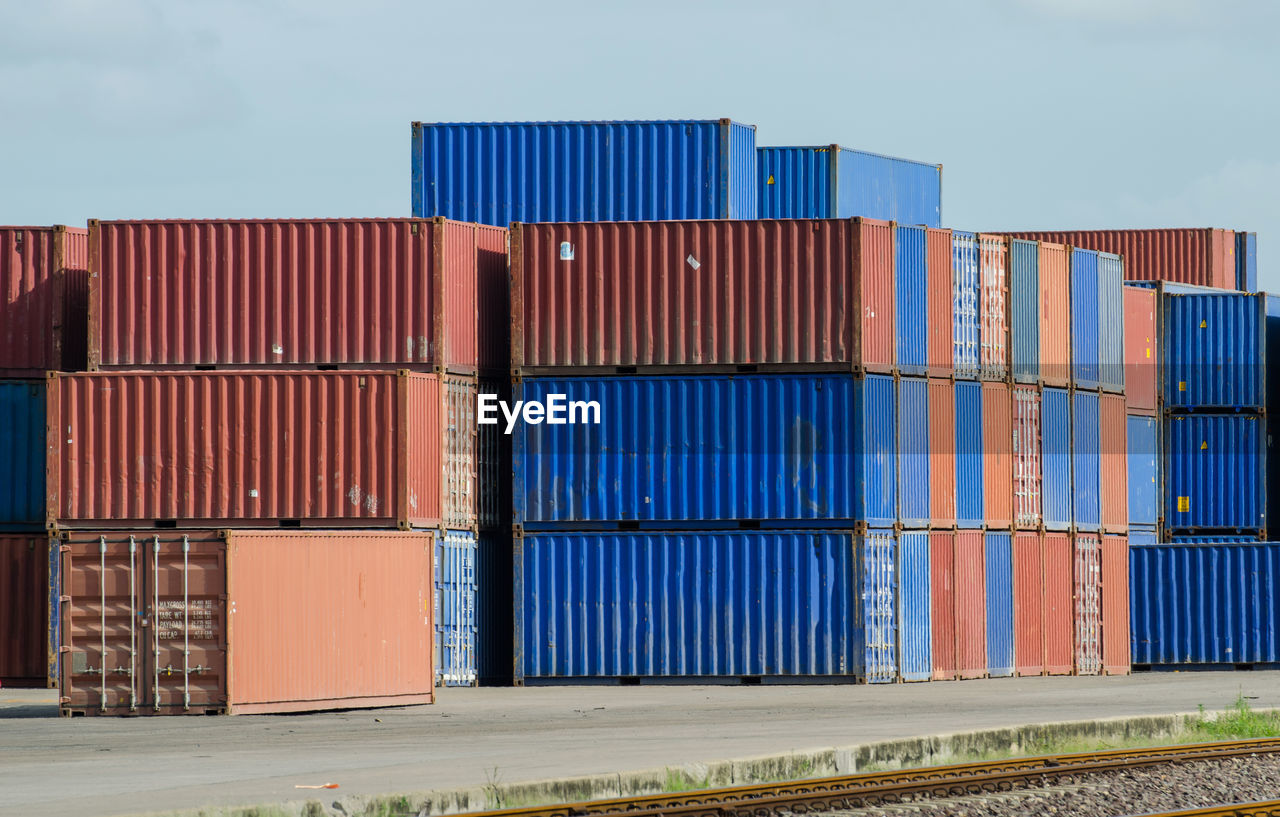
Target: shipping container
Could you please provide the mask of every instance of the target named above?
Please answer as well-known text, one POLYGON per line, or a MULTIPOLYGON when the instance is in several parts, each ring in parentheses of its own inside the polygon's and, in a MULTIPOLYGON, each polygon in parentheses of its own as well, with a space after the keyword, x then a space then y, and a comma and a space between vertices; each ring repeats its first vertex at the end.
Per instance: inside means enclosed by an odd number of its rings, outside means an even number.
POLYGON ((477 224, 477 292, 476 297, 477 319, 477 364, 481 373, 506 373, 509 364, 511 319, 510 298, 509 239, 508 228, 477 224))
POLYGON ((474 460, 474 380, 456 378, 467 386, 455 390, 454 379, 406 372, 325 372, 208 371, 204 372, 117 372, 51 376, 49 380, 47 524, 59 528, 347 526, 378 527, 475 526, 474 460), (441 421, 452 414, 454 425, 441 421))
POLYGON ((1013 414, 1010 386, 1006 383, 986 382, 981 384, 983 425, 982 435, 984 502, 985 526, 1008 529, 1012 523, 1014 485, 1013 480, 1012 430, 1013 414))
POLYGON ((950 527, 956 524, 957 513, 956 464, 956 436, 955 387, 950 379, 932 379, 928 380, 929 452, 929 491, 931 527, 950 527))
POLYGON ((1013 232, 1008 235, 1020 238, 1061 243, 1080 248, 1117 254, 1124 258, 1126 280, 1141 281, 1167 281, 1229 289, 1235 286, 1234 238, 1231 231, 1218 229, 1139 229, 1135 230, 1098 230, 1013 232))
POLYGON ((971 232, 952 231, 953 294, 953 357, 954 375, 959 378, 976 379, 979 375, 982 360, 981 349, 981 291, 979 269, 977 235, 971 232))
POLYGON ((512 623, 514 619, 512 541, 511 530, 509 525, 504 529, 479 532, 477 539, 477 659, 478 681, 481 686, 510 686, 513 682, 513 665, 514 647, 512 623))
POLYGON ((955 615, 958 677, 962 679, 983 678, 987 673, 987 654, 985 552, 984 532, 980 530, 957 530, 955 534, 955 554, 954 558, 956 609, 955 615))
POLYGON ((1271 456, 1271 444, 1280 439, 1280 296, 1267 294, 1265 298, 1266 318, 1266 333, 1268 357, 1278 364, 1267 368, 1267 398, 1268 411, 1266 415, 1269 454, 1266 469, 1267 479, 1266 496, 1268 519, 1280 513, 1280 452, 1271 456))
POLYGON ((1236 261, 1237 265, 1236 288, 1246 292, 1258 292, 1257 267, 1257 237, 1255 232, 1236 232, 1236 261))
POLYGON ((599 423, 520 424, 514 434, 514 478, 515 522, 525 526, 615 526, 619 523, 665 525, 756 520, 772 526, 861 521, 886 528, 897 521, 897 480, 894 379, 886 375, 739 375, 528 378, 515 385, 515 399, 547 405, 553 395, 562 395, 560 409, 586 403, 581 415, 594 410, 599 423))
POLYGON ((1040 347, 1039 328, 1041 320, 1039 306, 1041 294, 1039 280, 1039 247, 1036 242, 1014 239, 1009 242, 1009 328, 1012 377, 1017 382, 1037 383, 1040 378, 1040 347))
POLYGON ((1015 386, 1012 391, 1013 426, 1012 433, 1013 503, 1013 518, 1015 529, 1038 529, 1042 522, 1042 485, 1041 394, 1039 388, 1032 386, 1015 386))
POLYGON ((1155 415, 1158 411, 1159 381, 1158 377, 1159 351, 1157 344, 1157 294, 1153 291, 1139 287, 1123 286, 1125 377, 1125 390, 1127 410, 1129 414, 1155 415))
MULTIPOLYGON (((475 465, 476 520, 481 530, 502 529, 509 532, 512 517, 511 484, 512 464, 511 436, 505 434, 503 425, 477 422, 478 399, 480 395, 494 395, 494 399, 510 402, 511 387, 508 379, 499 380, 484 378, 477 381, 475 397, 471 400, 470 415, 463 414, 462 419, 469 422, 469 426, 451 426, 446 437, 446 451, 451 450, 449 440, 461 439, 466 431, 474 429, 475 445, 474 461, 475 465)), ((452 461, 462 461, 462 457, 450 456, 452 461)))
POLYGON ((57 641, 49 621, 51 590, 48 538, 42 531, 36 533, 0 534, 0 685, 6 688, 21 687, 46 687, 57 684, 53 675, 57 657, 57 641))
POLYGON ((954 385, 956 473, 955 479, 957 524, 964 527, 975 527, 985 524, 984 505, 985 486, 983 470, 986 459, 984 447, 984 427, 983 392, 980 383, 956 381, 954 385))
POLYGON ((1101 539, 1101 617, 1102 639, 1102 667, 1106 675, 1130 674, 1130 605, 1128 540, 1125 536, 1107 535, 1101 539))
POLYGON ((45 445, 46 387, 44 381, 0 380, 0 530, 28 531, 42 528, 45 515, 45 445))
POLYGON ((1131 526, 1128 533, 1128 541, 1131 546, 1146 545, 1156 545, 1159 541, 1159 537, 1155 528, 1147 526, 1141 527, 1131 526))
POLYGON ((416 217, 441 217, 504 227, 513 222, 625 221, 722 218, 751 220, 758 217, 757 160, 754 127, 724 119, 679 121, 412 123, 412 214, 416 217))
POLYGON ((929 532, 930 564, 930 599, 931 651, 933 671, 932 680, 951 680, 958 677, 957 636, 957 608, 956 533, 951 530, 929 532))
POLYGON ((1072 381, 1071 360, 1072 349, 1071 340, 1071 312, 1066 307, 1071 301, 1069 266, 1069 249, 1061 244, 1039 242, 1038 271, 1040 294, 1040 324, 1039 328, 1041 381, 1047 386, 1068 387, 1072 381))
POLYGON ((1228 415, 1172 415, 1165 418, 1164 461, 1163 477, 1165 486, 1164 524, 1171 530, 1218 529, 1225 531, 1263 530, 1266 526, 1266 439, 1265 418, 1256 415, 1232 414, 1228 415))
POLYGON ((88 319, 88 259, 86 230, 59 226, 48 227, 18 227, 0 226, 0 377, 41 377, 49 370, 77 370, 85 368, 88 319))
POLYGON ((1074 671, 1075 663, 1074 641, 1075 635, 1074 590, 1074 555, 1071 535, 1064 532, 1045 532, 1044 537, 1044 566, 1045 654, 1046 672, 1050 675, 1069 675, 1074 671))
POLYGON ((1074 527, 1082 531, 1099 531, 1101 522, 1100 515, 1101 440, 1099 406, 1099 394, 1091 392, 1075 391, 1072 395, 1071 444, 1071 459, 1072 515, 1074 527))
POLYGON ((896 680, 894 533, 875 529, 860 537, 848 531, 784 531, 552 532, 528 533, 515 539, 516 683, 616 678, 731 677, 745 678, 815 676, 884 682, 896 680))
POLYGON ((1126 437, 1127 449, 1128 493, 1127 498, 1129 526, 1156 527, 1160 520, 1160 490, 1159 469, 1161 459, 1159 449, 1159 420, 1154 417, 1129 415, 1127 419, 1127 430, 1126 437))
POLYGON ((979 272, 981 287, 981 306, 980 337, 981 355, 980 366, 982 379, 1003 381, 1009 377, 1010 368, 1008 320, 1008 298, 1009 294, 1008 275, 1009 253, 1008 240, 999 236, 980 233, 977 237, 979 248, 979 272))
POLYGON ((900 678, 904 681, 929 681, 933 674, 931 647, 931 613, 930 534, 925 531, 902 531, 898 537, 898 634, 900 678))
POLYGON ((431 703, 433 699, 432 614, 432 532, 333 531, 136 531, 63 532, 56 540, 62 580, 60 697, 63 715, 247 714, 431 703))
POLYGON ((1102 390, 1114 393, 1125 392, 1124 322, 1123 261, 1118 255, 1099 252, 1098 257, 1098 295, 1099 336, 1098 349, 1099 383, 1102 390))
POLYGON ((903 378, 897 380, 897 450, 899 521, 905 527, 927 528, 931 520, 931 474, 934 446, 930 438, 930 411, 928 383, 925 378, 903 378))
POLYGON ((896 367, 902 375, 925 375, 928 367, 929 317, 927 259, 927 228, 895 225, 894 230, 895 263, 895 279, 894 288, 896 304, 895 324, 896 340, 896 367))
POLYGON ((893 227, 888 222, 857 220, 516 224, 511 234, 511 368, 519 374, 551 373, 570 366, 577 373, 616 373, 621 366, 667 370, 682 367, 715 367, 732 373, 747 365, 774 368, 892 371, 895 345, 893 227))
POLYGON ((434 549, 434 629, 435 682, 436 686, 455 687, 475 686, 478 680, 477 538, 472 531, 447 531, 436 537, 434 549))
POLYGON ((1099 398, 1099 459, 1100 467, 1099 504, 1102 529, 1108 532, 1123 533, 1127 528, 1129 516, 1128 503, 1128 471, 1127 417, 1125 413, 1125 400, 1123 395, 1103 394, 1099 398))
POLYGON ((953 308, 952 236, 950 230, 930 228, 927 232, 927 291, 928 373, 929 377, 950 378, 953 374, 953 353, 954 333, 952 312, 953 308))
POLYGON ((1010 533, 988 531, 985 535, 985 570, 987 660, 989 677, 1006 677, 1014 674, 1014 614, 1012 548, 1010 533))
POLYGON ((1247 535, 1235 535, 1220 534, 1204 536, 1184 535, 1171 535, 1166 538, 1167 542, 1174 544, 1227 544, 1254 543, 1261 541, 1258 534, 1247 535))
POLYGON ((1235 293, 1215 294, 1164 294, 1162 302, 1163 394, 1166 410, 1260 410, 1266 406, 1266 296, 1235 293))
MULTIPOLYGON (((349 220, 225 220, 91 221, 89 227, 89 367, 95 369, 219 367, 223 368, 336 366, 363 368, 388 366, 475 374, 481 345, 491 357, 501 338, 478 341, 480 227, 441 219, 353 219, 349 220)), ((502 306, 492 290, 496 261, 486 254, 485 309, 502 306)), ((490 357, 486 366, 504 365, 504 360, 490 357)), ((485 245, 495 241, 486 229, 485 245)))
POLYGON ((1131 545, 1129 550, 1132 613, 1132 661, 1138 665, 1219 664, 1238 665, 1280 662, 1280 542, 1255 542, 1246 544, 1182 545, 1177 544, 1131 545))
POLYGON ((1098 254, 1094 251, 1072 248, 1070 258, 1072 374, 1074 387, 1085 389, 1098 389, 1100 385, 1099 368, 1099 339, 1100 335, 1098 254))
POLYGON ((1041 396, 1041 492, 1044 527, 1049 530, 1069 530, 1073 521, 1072 467, 1073 461, 1071 440, 1072 422, 1071 399, 1068 390, 1044 387, 1041 396))
POLYGON ((1099 675, 1102 670, 1102 637, 1101 548, 1100 537, 1094 533, 1075 533, 1074 538, 1074 604, 1073 611, 1074 625, 1075 671, 1077 675, 1099 675))
POLYGON ((897 158, 845 148, 837 145, 806 147, 758 147, 759 211, 760 218, 835 218, 866 217, 937 228, 941 222, 942 165, 897 158))
POLYGON ((1045 668, 1045 576, 1042 538, 1040 533, 1033 531, 1016 531, 1012 537, 1014 666, 1018 676, 1036 676, 1044 674, 1045 668))

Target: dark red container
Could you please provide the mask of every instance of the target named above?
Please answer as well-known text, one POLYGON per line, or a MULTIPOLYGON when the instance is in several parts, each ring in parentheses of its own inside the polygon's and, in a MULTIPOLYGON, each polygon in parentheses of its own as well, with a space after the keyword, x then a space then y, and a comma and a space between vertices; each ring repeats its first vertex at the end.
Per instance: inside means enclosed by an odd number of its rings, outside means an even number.
POLYGON ((983 452, 984 510, 987 527, 1005 529, 1011 528, 1013 492, 1013 441, 1011 388, 1007 383, 982 382, 983 433, 983 452))
POLYGON ((50 596, 48 538, 44 533, 0 534, 0 685, 7 687, 45 687, 57 684, 50 668, 56 665, 56 657, 51 655, 50 630, 49 624, 50 596))
POLYGON ((46 371, 72 371, 85 369, 88 317, 87 231, 54 225, 50 227, 0 227, 0 377, 42 377, 46 371))
POLYGON ((1125 280, 1156 281, 1161 280, 1196 285, 1236 289, 1235 237, 1231 230, 1190 228, 1185 229, 1090 230, 1072 231, 1040 231, 1007 233, 1013 237, 1066 244, 1081 248, 1123 255, 1125 280))
POLYGON ((955 532, 947 531, 930 531, 931 633, 933 680, 951 680, 958 677, 956 614, 956 563, 955 532))
POLYGON ((1099 398, 1100 452, 1100 512, 1103 531, 1117 533, 1126 533, 1128 522, 1128 507, 1127 418, 1125 408, 1125 395, 1101 394, 1099 398))
POLYGON ((1101 564, 1102 604, 1102 657, 1103 671, 1108 675, 1128 674, 1131 668, 1129 562, 1128 540, 1126 536, 1104 535, 1102 539, 1101 564))
POLYGON ((928 334, 927 355, 928 366, 927 371, 929 377, 951 377, 953 373, 954 334, 953 317, 953 258, 952 235, 949 229, 930 228, 926 230, 928 290, 927 295, 928 310, 927 327, 928 334))
POLYGON ((943 528, 954 526, 956 522, 956 496, 955 392, 954 383, 949 379, 930 379, 926 382, 929 410, 929 449, 930 514, 932 526, 943 528))
POLYGON ((987 656, 985 561, 984 532, 978 530, 958 530, 955 534, 955 586, 956 600, 955 609, 958 675, 962 679, 980 678, 987 676, 987 656))
POLYGON ((1156 320, 1158 296, 1154 290, 1136 287, 1123 287, 1124 319, 1125 389, 1127 412, 1133 414, 1156 416, 1158 408, 1158 364, 1159 358, 1156 320))
POLYGON ((1043 532, 1045 671, 1051 675, 1070 675, 1074 670, 1074 558, 1071 536, 1064 532, 1043 532))
POLYGON ((1014 623, 1015 673, 1021 676, 1043 675, 1045 669, 1044 594, 1044 566, 1042 537, 1038 532, 1018 531, 1013 534, 1014 623))

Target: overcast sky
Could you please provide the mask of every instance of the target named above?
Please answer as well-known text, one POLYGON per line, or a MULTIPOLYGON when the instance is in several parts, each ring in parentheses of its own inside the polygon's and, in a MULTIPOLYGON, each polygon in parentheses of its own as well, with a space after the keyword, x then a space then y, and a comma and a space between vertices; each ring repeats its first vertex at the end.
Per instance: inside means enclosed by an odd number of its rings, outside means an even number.
POLYGON ((642 2, 401 2, 116 0, 1 0, 0 5, 0 223, 83 223, 86 218, 409 215, 410 121, 700 118, 728 117, 757 125, 762 144, 839 144, 944 164, 943 224, 970 229, 1181 226, 1217 226, 1258 231, 1263 284, 1280 291, 1270 243, 1280 232, 1280 3, 1267 0, 982 0, 923 2, 798 2, 794 0, 646 0, 642 2))

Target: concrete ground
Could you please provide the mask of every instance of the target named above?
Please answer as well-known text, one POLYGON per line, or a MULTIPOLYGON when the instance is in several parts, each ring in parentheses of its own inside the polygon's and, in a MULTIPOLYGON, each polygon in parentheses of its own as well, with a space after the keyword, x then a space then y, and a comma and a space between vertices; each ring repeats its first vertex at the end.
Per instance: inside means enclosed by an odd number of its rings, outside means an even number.
POLYGON ((437 706, 280 716, 59 719, 53 691, 0 689, 0 815, 107 815, 299 800, 314 794, 295 786, 339 783, 341 796, 488 786, 584 775, 598 775, 844 746, 874 741, 1040 723, 1221 709, 1244 693, 1256 708, 1280 708, 1280 672, 1146 674, 1113 678, 1038 678, 880 686, 612 686, 442 690, 437 706))

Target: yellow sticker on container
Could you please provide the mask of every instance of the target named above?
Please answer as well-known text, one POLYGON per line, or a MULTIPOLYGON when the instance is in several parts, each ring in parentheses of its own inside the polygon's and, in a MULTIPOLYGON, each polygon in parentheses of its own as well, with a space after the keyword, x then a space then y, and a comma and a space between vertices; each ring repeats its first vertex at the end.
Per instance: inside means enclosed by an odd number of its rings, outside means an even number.
POLYGON ((1202 450, 1208 450, 1208 448, 1207 441, 1202 441, 1200 448, 1202 450))
POLYGON ((1177 508, 1179 513, 1188 513, 1190 510, 1190 502, 1188 496, 1180 496, 1177 500, 1177 508))
POLYGON ((1186 391, 1186 381, 1179 381, 1178 386, 1178 391, 1186 391))
POLYGON ((1201 319, 1203 320, 1200 323, 1200 328, 1205 329, 1203 328, 1207 328, 1207 324, 1206 320, 1201 319))
POLYGON ((768 178, 766 184, 771 185, 775 184, 774 176, 771 174, 768 178))
POLYGON ((1151 349, 1148 347, 1146 350, 1146 358, 1149 359, 1151 358, 1151 349))

